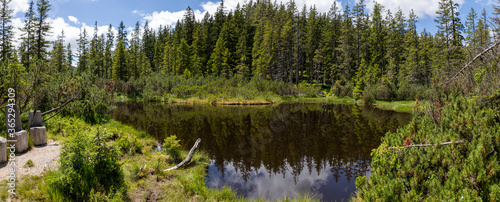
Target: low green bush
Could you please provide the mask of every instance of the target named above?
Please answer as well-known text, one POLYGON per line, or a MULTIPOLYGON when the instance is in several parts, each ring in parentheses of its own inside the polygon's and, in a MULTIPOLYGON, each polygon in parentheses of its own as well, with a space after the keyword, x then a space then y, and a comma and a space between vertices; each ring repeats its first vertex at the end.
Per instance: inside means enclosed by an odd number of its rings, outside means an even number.
POLYGON ((138 153, 140 154, 142 150, 142 145, 138 142, 136 138, 129 138, 129 136, 127 135, 122 135, 120 138, 115 141, 116 144, 120 151, 124 154, 133 155, 138 153))
POLYGON ((85 201, 97 197, 97 199, 106 198, 122 198, 126 196, 126 187, 124 179, 124 175, 120 164, 118 161, 118 152, 116 148, 102 141, 99 134, 94 135, 90 135, 86 133, 77 133, 64 141, 60 156, 60 165, 58 171, 52 173, 48 180, 49 195, 53 198, 63 199, 65 201, 85 201))
POLYGON ((378 89, 376 85, 370 85, 366 87, 365 86, 365 90, 364 88, 362 99, 365 105, 371 105, 375 103, 377 95, 377 89, 378 89))
POLYGON ((181 141, 176 139, 178 138, 174 135, 175 136, 170 136, 166 138, 163 144, 163 148, 166 153, 175 161, 173 162, 179 162, 181 159, 181 154, 182 150, 180 145, 179 142, 181 141))
POLYGON ((500 124, 494 119, 499 116, 498 111, 488 108, 481 108, 479 102, 461 97, 451 98, 447 101, 431 101, 423 103, 414 114, 414 118, 408 125, 394 133, 387 133, 379 147, 372 152, 373 158, 371 164, 371 176, 367 177, 363 176, 356 179, 357 192, 356 199, 371 201, 381 200, 386 201, 461 201, 495 201, 500 200, 500 124), (435 144, 427 147, 403 147, 410 145, 419 145, 421 144, 435 144), (445 145, 435 145, 440 143, 464 141, 445 145))

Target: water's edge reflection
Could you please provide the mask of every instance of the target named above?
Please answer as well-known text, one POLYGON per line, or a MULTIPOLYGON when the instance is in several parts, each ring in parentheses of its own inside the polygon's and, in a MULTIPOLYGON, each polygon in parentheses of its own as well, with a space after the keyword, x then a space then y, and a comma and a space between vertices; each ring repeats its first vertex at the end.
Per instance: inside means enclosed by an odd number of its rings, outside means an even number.
POLYGON ((199 136, 203 140, 200 148, 208 153, 212 161, 208 171, 206 182, 208 187, 220 187, 225 184, 236 189, 238 193, 248 198, 258 198, 275 199, 294 196, 298 193, 309 191, 326 200, 347 200, 350 194, 355 191, 355 177, 369 173, 370 154, 372 149, 378 147, 381 138, 388 131, 394 131, 400 126, 408 123, 412 115, 350 105, 316 104, 283 104, 275 106, 255 107, 186 106, 166 105, 155 103, 119 103, 116 109, 111 112, 111 116, 115 119, 144 130, 161 140, 170 135, 176 135, 187 146, 192 145, 199 136))

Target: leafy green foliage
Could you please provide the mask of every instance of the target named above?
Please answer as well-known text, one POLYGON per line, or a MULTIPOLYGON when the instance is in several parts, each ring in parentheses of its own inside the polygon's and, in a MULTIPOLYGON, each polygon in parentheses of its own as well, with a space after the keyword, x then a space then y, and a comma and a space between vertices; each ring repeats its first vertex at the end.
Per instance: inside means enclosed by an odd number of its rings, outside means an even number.
POLYGON ((365 200, 411 201, 434 200, 481 200, 488 201, 497 199, 499 195, 498 188, 500 173, 499 153, 500 149, 500 124, 494 119, 499 116, 496 111, 486 108, 480 108, 476 101, 458 97, 446 102, 441 101, 424 103, 416 112, 410 124, 394 133, 387 133, 381 145, 372 152, 373 157, 371 165, 372 173, 368 180, 365 176, 357 178, 356 183, 358 189, 356 198, 365 200), (463 140, 463 143, 422 147, 401 148, 402 146, 418 144, 435 144, 463 140))

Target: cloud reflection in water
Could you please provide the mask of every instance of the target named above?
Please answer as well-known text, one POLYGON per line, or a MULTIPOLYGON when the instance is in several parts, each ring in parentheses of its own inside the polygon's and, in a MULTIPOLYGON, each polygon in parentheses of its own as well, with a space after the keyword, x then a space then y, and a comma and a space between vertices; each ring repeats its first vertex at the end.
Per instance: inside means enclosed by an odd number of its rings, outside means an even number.
MULTIPOLYGON (((224 168, 223 175, 213 163, 211 163, 208 170, 208 174, 206 180, 206 185, 211 188, 220 188, 223 186, 229 186, 236 190, 239 195, 243 196, 247 199, 258 199, 263 198, 273 200, 282 199, 286 197, 292 198, 296 197, 301 193, 309 193, 313 194, 315 198, 325 201, 348 201, 350 194, 355 192, 355 184, 354 180, 348 180, 343 174, 336 182, 331 171, 331 167, 326 167, 319 172, 315 171, 311 173, 305 169, 295 176, 289 172, 283 174, 275 173, 269 173, 267 169, 263 166, 249 173, 249 178, 245 181, 242 173, 235 168, 232 163, 228 163, 224 168)), ((286 167, 288 171, 293 169, 287 164, 286 167)), ((365 175, 371 175, 370 170, 365 175)))

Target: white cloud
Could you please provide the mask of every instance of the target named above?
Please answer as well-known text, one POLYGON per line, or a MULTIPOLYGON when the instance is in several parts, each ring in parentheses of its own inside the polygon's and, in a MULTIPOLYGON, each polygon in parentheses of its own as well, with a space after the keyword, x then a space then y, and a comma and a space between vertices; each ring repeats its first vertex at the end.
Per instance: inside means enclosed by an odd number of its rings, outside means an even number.
MULTIPOLYGON (((420 18, 431 17, 435 17, 438 9, 439 1, 437 0, 377 0, 378 3, 384 6, 384 9, 389 9, 393 14, 400 8, 407 17, 412 8, 416 15, 420 18)), ((373 1, 367 1, 367 8, 371 10, 374 5, 373 1)), ((456 0, 455 3, 462 5, 464 2, 464 0, 456 0)))
MULTIPOLYGON (((279 172, 273 173, 263 165, 259 167, 253 167, 247 176, 247 180, 244 180, 242 172, 237 170, 232 161, 224 165, 224 178, 221 173, 212 162, 208 169, 208 176, 206 180, 207 186, 211 188, 219 188, 223 185, 239 189, 245 196, 245 198, 253 199, 266 198, 272 200, 282 199, 286 197, 295 197, 301 193, 308 193, 313 195, 320 199, 323 199, 323 194, 318 191, 322 188, 332 188, 335 183, 332 174, 331 167, 327 166, 314 173, 310 173, 306 166, 298 173, 292 174, 294 169, 287 162, 284 166, 283 173, 279 172)), ((355 192, 355 179, 347 180, 347 176, 343 175, 339 178, 339 182, 344 186, 342 191, 332 190, 339 198, 344 196, 349 199, 349 194, 355 192)), ((367 171, 366 174, 371 175, 371 171, 367 171)), ((316 165, 313 161, 311 165, 316 165)), ((348 166, 348 164, 343 165, 348 166)))
POLYGON ((11 0, 13 1, 9 4, 9 8, 14 10, 13 13, 14 17, 17 13, 22 12, 26 12, 29 8, 28 0, 11 0))
POLYGON ((70 21, 76 24, 79 24, 78 19, 76 17, 72 16, 68 16, 69 21, 70 21))
MULTIPOLYGON (((49 23, 51 24, 52 28, 51 30, 52 34, 48 38, 48 40, 52 41, 56 40, 58 35, 60 35, 62 31, 64 31, 65 39, 65 44, 71 43, 73 53, 76 53, 77 41, 79 37, 81 30, 85 29, 87 33, 88 40, 90 40, 94 33, 94 26, 89 26, 84 23, 81 24, 81 27, 76 27, 69 24, 63 18, 59 17, 55 19, 49 19, 49 23)), ((108 32, 108 26, 98 26, 98 35, 105 34, 108 32)), ((113 33, 118 33, 114 27, 112 29, 113 33)))
MULTIPOLYGON (((48 21, 52 27, 50 36, 47 37, 47 40, 51 41, 55 41, 60 34, 64 31, 65 41, 65 45, 71 42, 72 51, 75 55, 77 53, 76 48, 77 50, 77 39, 79 39, 79 35, 81 30, 85 29, 87 33, 88 39, 89 41, 92 37, 94 32, 94 26, 89 26, 84 23, 78 23, 81 27, 76 27, 71 25, 62 18, 58 17, 54 19, 48 17, 48 21)), ((17 47, 19 47, 21 41, 20 36, 21 38, 21 31, 18 29, 24 27, 24 23, 21 18, 15 18, 11 21, 14 27, 15 45, 17 47)), ((108 26, 98 26, 98 35, 105 34, 108 32, 108 26)), ((77 18, 72 16, 68 16, 69 21, 74 22, 78 22, 77 18)), ((112 31, 116 36, 117 31, 113 26, 112 31)))
POLYGON ((155 29, 161 26, 160 25, 162 25, 162 26, 171 25, 175 24, 177 21, 182 19, 185 12, 186 11, 169 12, 171 11, 164 11, 158 12, 156 11, 151 14, 147 14, 144 18, 144 20, 149 21, 149 26, 155 29))
POLYGON ((144 11, 140 10, 133 10, 132 12, 133 14, 137 14, 144 17, 146 14, 145 15, 144 11))

